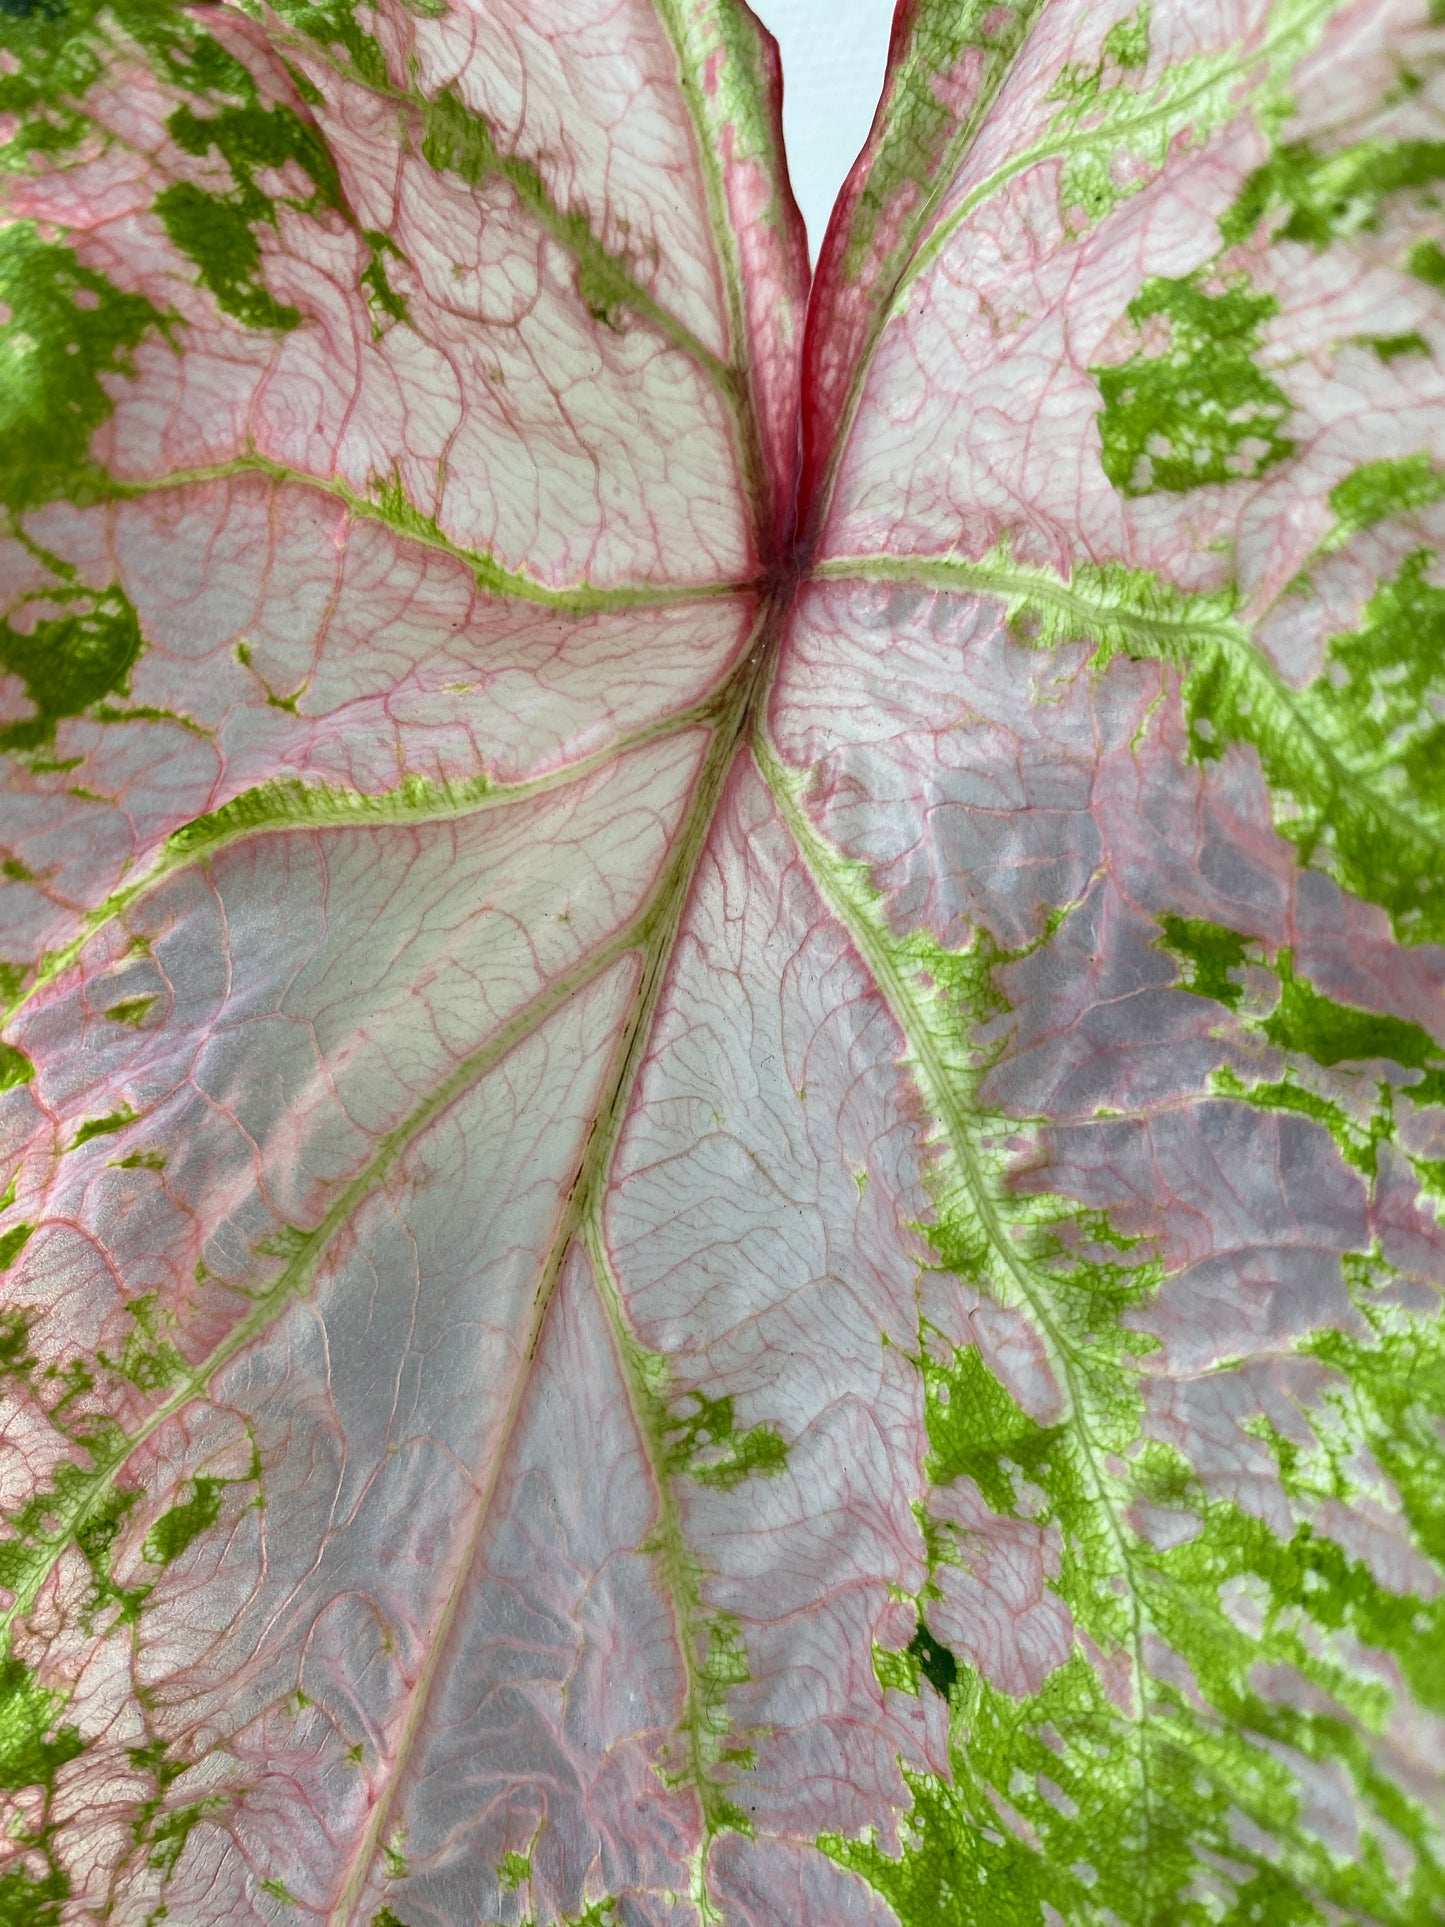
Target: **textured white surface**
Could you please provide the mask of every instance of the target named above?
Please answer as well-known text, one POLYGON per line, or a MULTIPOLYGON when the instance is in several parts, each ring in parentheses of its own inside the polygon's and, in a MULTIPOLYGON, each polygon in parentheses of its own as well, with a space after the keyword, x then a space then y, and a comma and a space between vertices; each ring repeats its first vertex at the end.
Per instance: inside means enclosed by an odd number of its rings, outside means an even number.
POLYGON ((754 11, 780 43, 784 75, 784 136, 794 191, 807 225, 811 255, 816 259, 836 194, 866 137, 879 96, 893 12, 892 0, 754 0, 754 11))

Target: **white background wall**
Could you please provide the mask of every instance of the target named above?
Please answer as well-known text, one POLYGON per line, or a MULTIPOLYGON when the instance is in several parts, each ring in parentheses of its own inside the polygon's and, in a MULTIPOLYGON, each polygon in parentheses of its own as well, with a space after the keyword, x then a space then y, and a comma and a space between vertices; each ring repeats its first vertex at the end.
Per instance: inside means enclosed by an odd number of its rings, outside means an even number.
POLYGON ((814 258, 836 195, 867 134, 880 91, 893 11, 893 0, 750 0, 754 10, 780 42, 784 75, 784 130, 794 190, 807 223, 814 258))

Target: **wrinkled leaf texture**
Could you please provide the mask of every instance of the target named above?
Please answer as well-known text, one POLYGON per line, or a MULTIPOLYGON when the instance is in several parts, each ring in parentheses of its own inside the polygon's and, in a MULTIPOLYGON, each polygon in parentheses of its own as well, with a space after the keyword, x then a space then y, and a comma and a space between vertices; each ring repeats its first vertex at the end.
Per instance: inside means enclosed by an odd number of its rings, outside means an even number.
POLYGON ((285 0, 181 9, 147 0, 3 0, 0 441, 4 802, 0 1923, 813 1927, 1425 1923, 1445 1919, 1445 1359, 1440 1314, 1445 1147, 1445 10, 1429 0, 904 0, 875 131, 836 209, 813 290, 780 152, 775 51, 736 0, 285 0))

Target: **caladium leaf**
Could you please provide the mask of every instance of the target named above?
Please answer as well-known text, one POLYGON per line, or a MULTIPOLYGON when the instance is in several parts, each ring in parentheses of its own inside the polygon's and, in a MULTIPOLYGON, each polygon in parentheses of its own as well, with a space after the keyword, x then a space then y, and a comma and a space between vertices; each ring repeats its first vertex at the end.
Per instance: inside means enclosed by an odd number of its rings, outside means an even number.
POLYGON ((874 134, 836 210, 812 293, 780 151, 772 44, 733 0, 278 0, 270 7, 13 0, 0 24, 7 224, 0 232, 5 1044, 0 1599, 0 1920, 934 1927, 934 1923, 1429 1923, 1445 1909, 1444 809, 1438 772, 1445 680, 1445 23, 1413 0, 905 2, 874 134))

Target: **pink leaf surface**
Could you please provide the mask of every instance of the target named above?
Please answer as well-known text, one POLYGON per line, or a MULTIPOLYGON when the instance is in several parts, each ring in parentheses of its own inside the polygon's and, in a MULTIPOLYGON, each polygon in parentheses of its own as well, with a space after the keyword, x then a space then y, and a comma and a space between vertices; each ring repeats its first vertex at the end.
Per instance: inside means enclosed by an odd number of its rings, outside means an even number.
POLYGON ((813 288, 781 151, 776 49, 736 0, 274 0, 274 5, 14 4, 0 22, 0 754, 4 760, 0 1089, 0 1921, 436 1927, 1163 1927, 1425 1927, 1445 1906, 1445 1339, 1445 808, 1439 780, 1445 676, 1445 23, 1417 0, 1234 0, 1215 6, 904 0, 875 128, 835 211, 813 288))

